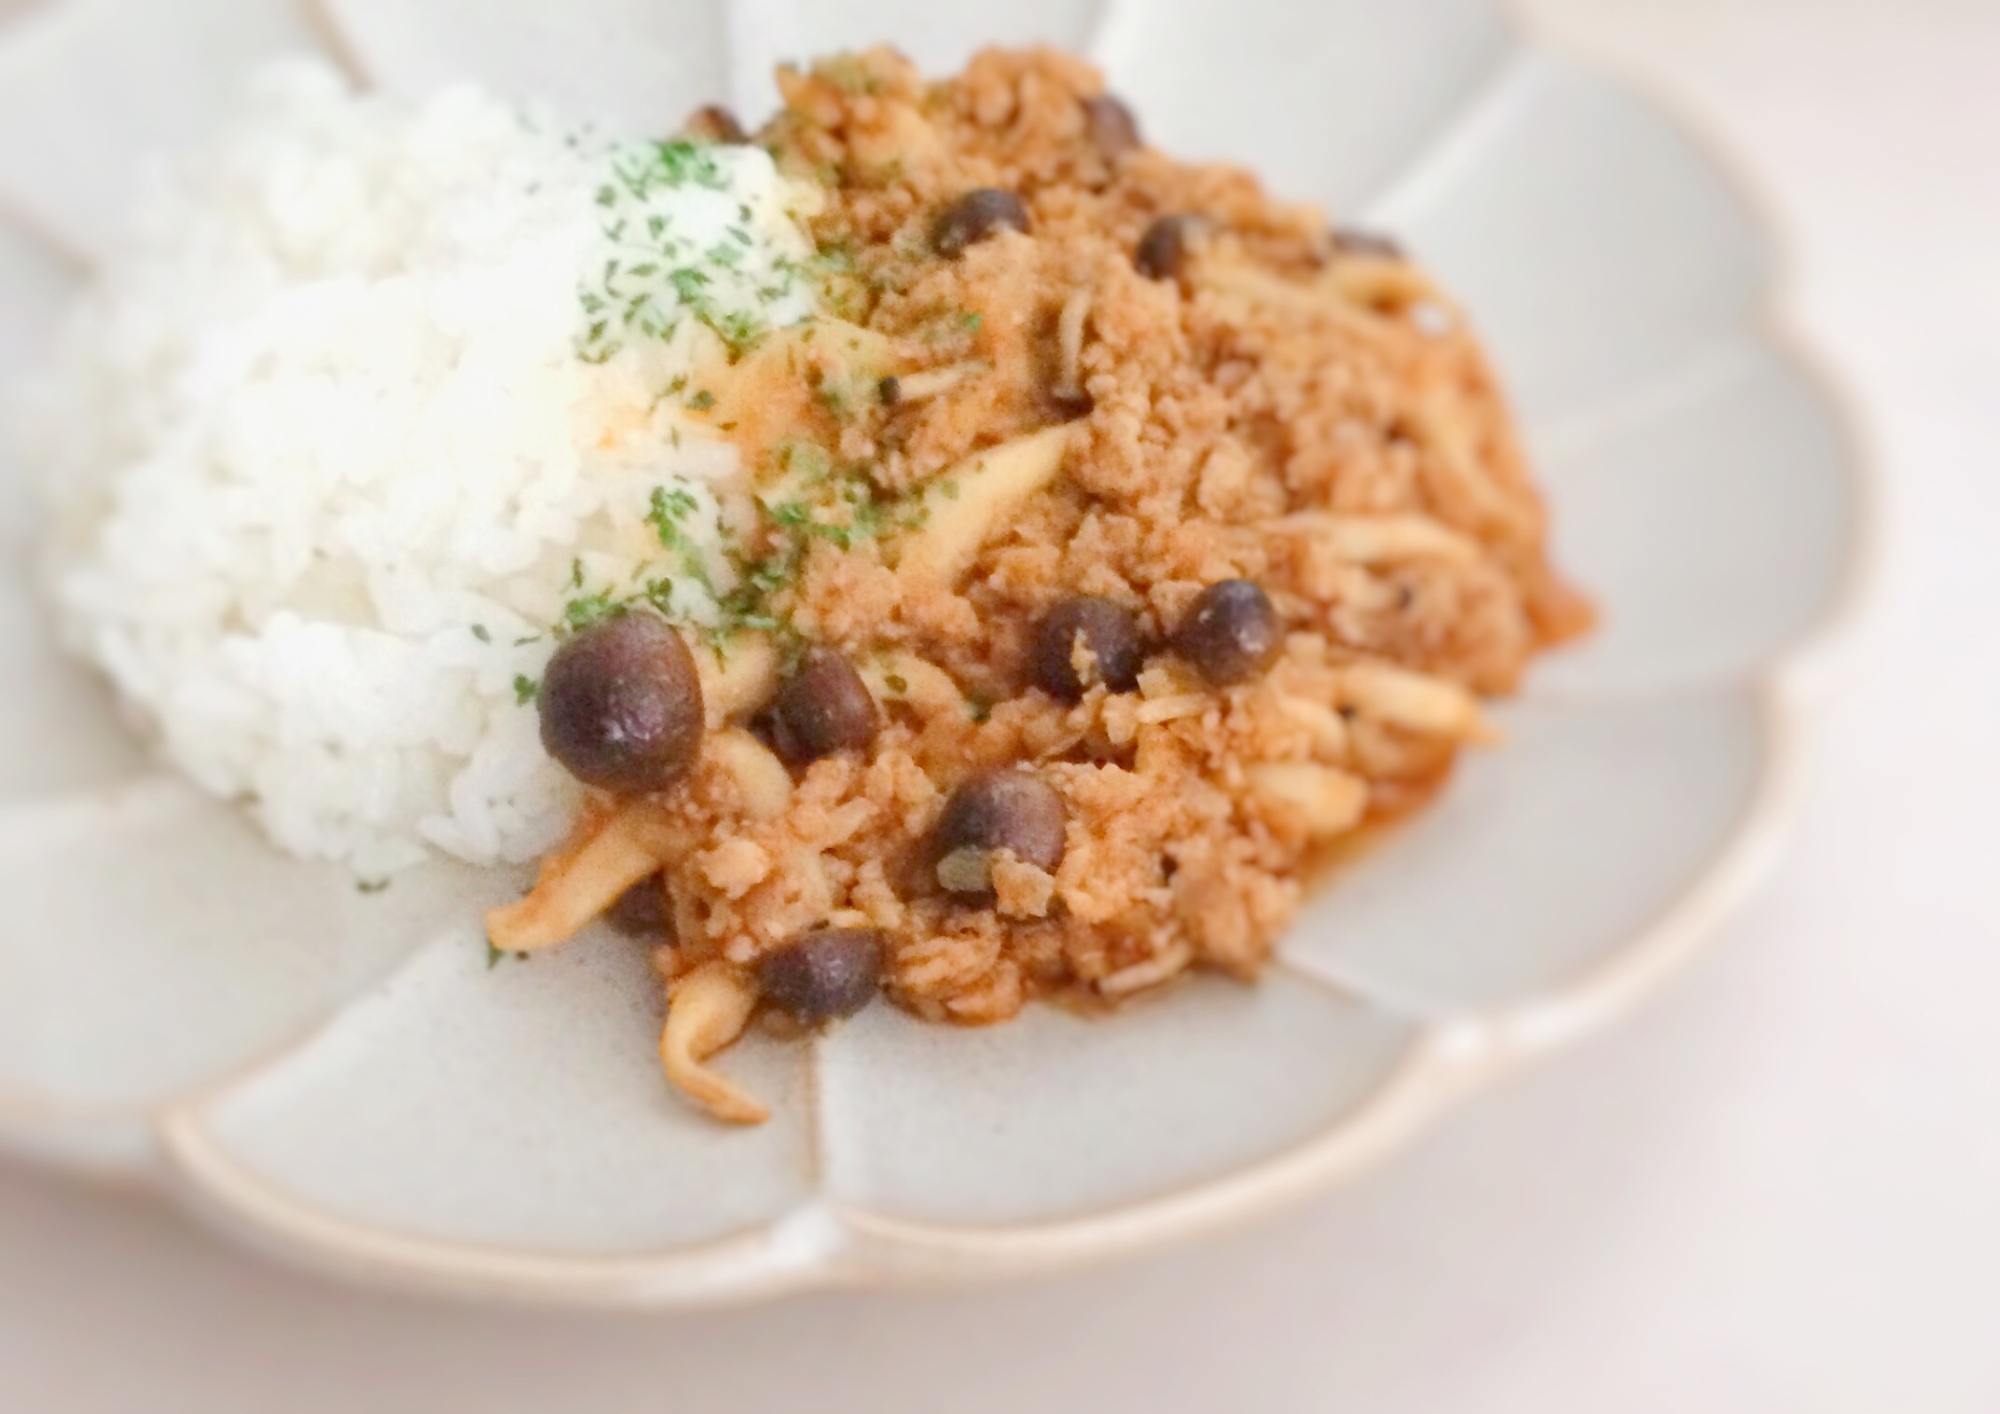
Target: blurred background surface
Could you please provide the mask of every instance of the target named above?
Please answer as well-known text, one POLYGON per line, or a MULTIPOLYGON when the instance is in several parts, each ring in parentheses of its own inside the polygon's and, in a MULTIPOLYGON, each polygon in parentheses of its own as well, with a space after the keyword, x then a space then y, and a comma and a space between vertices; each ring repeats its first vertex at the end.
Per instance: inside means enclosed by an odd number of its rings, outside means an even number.
POLYGON ((1622 1029, 1472 1105, 1362 1184, 1220 1243, 1069 1278, 970 1291, 811 1297, 742 1312, 644 1319, 475 1311, 381 1298, 272 1269, 218 1245, 157 1205, 0 1168, 0 1409, 35 1414, 138 1410, 269 1411, 796 1411, 1342 1410, 1446 1414, 2000 1410, 2000 868, 2000 630, 2000 4, 1989 0, 1535 0, 1522 8, 1550 38, 1648 83, 1733 150, 1791 236, 1796 316, 1855 392, 1884 480, 1878 595, 1814 730, 1803 817, 1783 865, 1709 956, 1622 1029))

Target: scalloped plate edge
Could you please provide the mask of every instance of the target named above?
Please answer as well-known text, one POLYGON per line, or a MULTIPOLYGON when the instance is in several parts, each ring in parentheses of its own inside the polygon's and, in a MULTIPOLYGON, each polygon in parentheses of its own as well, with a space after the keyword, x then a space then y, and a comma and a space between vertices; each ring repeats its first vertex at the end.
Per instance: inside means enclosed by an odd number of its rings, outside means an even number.
POLYGON ((63 1157, 65 1146, 36 1140, 81 1119, 150 1135, 154 1163, 145 1167, 187 1210, 228 1235, 284 1260, 343 1279, 428 1293, 526 1304, 603 1307, 690 1307, 747 1302, 820 1287, 959 1282, 1075 1267, 1245 1224, 1324 1190, 1387 1157, 1451 1106, 1535 1059, 1555 1052, 1616 1020, 1697 953, 1777 859, 1802 776, 1804 720, 1864 616, 1881 569, 1880 464, 1873 438, 1844 382, 1787 316, 1794 243, 1767 194, 1705 123, 1653 84, 1598 56, 1552 41, 1513 4, 1499 5, 1521 43, 1609 76, 1672 122, 1727 187, 1772 248, 1774 276, 1758 302, 1753 327, 1810 385, 1839 430, 1856 505, 1840 585, 1813 627, 1747 684, 1760 707, 1765 748, 1753 795, 1729 841, 1668 913, 1588 973, 1545 998, 1432 1024, 1383 1084, 1344 1121, 1306 1143, 1237 1173, 1106 1212, 1048 1224, 954 1227, 898 1220, 821 1199, 733 1236, 674 1251, 586 1257, 437 1240, 378 1229, 337 1218, 262 1181, 210 1141, 201 1119, 207 1104, 293 1047, 284 1047, 191 1098, 160 1106, 76 1113, 30 1092, 0 1093, 0 1127, 18 1130, 5 1147, 33 1157, 63 1157))
POLYGON ((1449 1022, 1421 1032, 1385 1082, 1335 1128, 1254 1167, 1144 1201, 1054 1223, 960 1227, 903 1221, 828 1199, 814 1199, 777 1219, 715 1241, 670 1251, 595 1257, 547 1253, 397 1234, 326 1214, 262 1180, 209 1139, 199 1102, 169 1108, 154 1126, 172 1193, 197 1215, 249 1245, 332 1276, 435 1294, 528 1304, 689 1307, 744 1302, 823 1287, 933 1284, 1065 1269, 1236 1226, 1278 1204, 1300 1201, 1389 1154, 1479 1076, 1486 1047, 1471 1027, 1449 1022))
MULTIPOLYGON (((1619 955, 1551 996, 1522 1005, 1442 1019, 1422 1028, 1389 1076, 1345 1120, 1304 1143, 1230 1175, 1101 1212, 1048 1223, 953 1225, 900 1219, 823 1198, 725 1239, 667 1252, 598 1257, 562 1255, 394 1233, 328 1214, 258 1177, 210 1139, 203 1113, 240 1080, 159 1114, 154 1127, 170 1188, 200 1217, 260 1250, 336 1277, 434 1294, 513 1303, 600 1307, 691 1307, 752 1301, 815 1288, 956 1283, 1060 1271, 1233 1229, 1304 1201, 1386 1158, 1456 1104, 1539 1058, 1554 1054, 1617 1019, 1697 952, 1777 859, 1799 782, 1796 710, 1774 684, 1755 697, 1768 748, 1755 792, 1725 847, 1682 898, 1619 955)), ((1309 970, 1288 965, 1298 976, 1332 986, 1309 970)))

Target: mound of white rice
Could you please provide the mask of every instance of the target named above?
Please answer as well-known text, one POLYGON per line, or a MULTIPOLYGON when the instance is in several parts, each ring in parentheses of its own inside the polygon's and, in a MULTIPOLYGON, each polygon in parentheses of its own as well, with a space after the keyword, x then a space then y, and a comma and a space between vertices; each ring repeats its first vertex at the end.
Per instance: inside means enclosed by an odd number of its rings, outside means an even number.
POLYGON ((660 571, 661 544, 643 518, 656 487, 692 493, 694 538, 714 537, 713 481, 735 470, 734 450, 703 435, 676 396, 723 347, 712 328, 792 322, 810 313, 812 296, 796 272, 812 250, 796 218, 808 198, 753 147, 703 149, 692 173, 663 148, 571 129, 465 88, 413 108, 354 93, 328 68, 295 64, 263 75, 241 125, 207 158, 164 174, 145 196, 134 236, 72 320, 40 410, 55 525, 49 564, 53 598, 68 638, 106 671, 172 762, 211 792, 247 801, 277 844, 302 855, 344 858, 369 877, 415 862, 433 848, 477 862, 530 859, 561 837, 575 802, 573 783, 540 750, 535 712, 518 689, 538 678, 575 585, 621 586, 660 571), (705 271, 694 290, 653 268, 663 230, 705 271))

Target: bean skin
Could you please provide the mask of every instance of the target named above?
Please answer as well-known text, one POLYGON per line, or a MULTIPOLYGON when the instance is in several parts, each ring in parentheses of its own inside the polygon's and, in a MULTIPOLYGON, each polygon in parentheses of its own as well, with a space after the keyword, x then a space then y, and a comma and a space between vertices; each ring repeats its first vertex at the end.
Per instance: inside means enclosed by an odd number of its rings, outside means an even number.
POLYGON ((1386 235, 1352 228, 1336 228, 1329 235, 1335 255, 1397 261, 1405 259, 1404 251, 1398 242, 1386 235))
POLYGON ((1249 580, 1235 579, 1212 584, 1197 597, 1175 635, 1175 647, 1212 685, 1221 686, 1242 682, 1261 674, 1275 660, 1282 643, 1283 625, 1271 601, 1261 588, 1249 580))
POLYGON ((684 127, 691 136, 719 144, 743 144, 749 140, 749 135, 733 112, 725 106, 710 104, 697 109, 691 114, 684 127))
POLYGON ((1146 228, 1134 253, 1134 265, 1140 274, 1155 280, 1176 280, 1184 274, 1196 243, 1208 228, 1205 219, 1194 214, 1180 213, 1159 217, 1146 228))
POLYGON ((698 758, 704 731, 704 707, 698 673, 685 643, 672 627, 653 615, 639 610, 602 621, 568 637, 551 658, 538 696, 541 738, 547 752, 579 780, 602 789, 630 793, 665 790, 684 777, 698 758))
POLYGON ((931 227, 931 242, 936 253, 948 259, 957 257, 968 247, 1009 229, 1025 233, 1029 228, 1029 218, 1025 206, 1016 194, 995 188, 977 188, 958 197, 940 212, 931 227))
POLYGON ((1136 118, 1128 106, 1112 95, 1106 94, 1084 100, 1086 131, 1090 143, 1104 161, 1110 163, 1144 145, 1136 118))
POLYGON ((1101 682, 1114 693, 1134 691, 1143 661, 1143 646, 1137 619, 1130 610, 1113 600, 1094 596, 1075 596, 1058 602, 1038 621, 1034 633, 1031 662, 1034 681, 1053 696, 1072 703, 1082 698, 1091 682, 1101 682), (1075 662, 1078 639, 1093 661, 1088 682, 1078 675, 1075 662))
POLYGON ((802 1021, 813 1022, 852 1015, 867 1005, 879 988, 886 948, 883 934, 875 928, 812 928, 758 960, 758 980, 765 999, 802 1021))
POLYGON ((797 766, 845 750, 863 750, 873 741, 880 715, 870 691, 847 658, 837 650, 820 644, 806 649, 799 662, 780 687, 771 709, 772 736, 780 754, 797 766))
POLYGON ((605 920, 615 930, 629 937, 658 944, 673 942, 673 924, 661 875, 655 874, 630 886, 606 911, 605 920))
POLYGON ((1052 872, 1060 865, 1065 849, 1066 812, 1059 794, 1038 776, 1023 769, 1005 768, 977 775, 952 792, 931 839, 938 881, 948 892, 981 896, 991 891, 991 856, 1000 849, 1010 850, 1018 860, 1052 872))

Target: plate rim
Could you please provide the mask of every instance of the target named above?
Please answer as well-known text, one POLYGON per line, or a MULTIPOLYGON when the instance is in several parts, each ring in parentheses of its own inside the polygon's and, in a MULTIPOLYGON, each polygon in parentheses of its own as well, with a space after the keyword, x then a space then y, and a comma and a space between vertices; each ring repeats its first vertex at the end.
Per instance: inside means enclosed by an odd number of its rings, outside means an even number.
MULTIPOLYGON (((1768 254, 1768 272, 1742 326, 1803 382, 1831 423, 1843 461, 1851 510, 1838 578, 1816 616, 1786 647, 1740 676, 1710 686, 1742 695, 1754 711, 1761 744, 1750 794, 1724 843, 1662 912, 1579 975, 1535 998, 1414 1022, 1407 1046, 1382 1079, 1342 1118, 1265 1160, 1149 1197, 1054 1220, 971 1225, 900 1218, 818 1193, 777 1217, 685 1246, 598 1255, 567 1254, 403 1233, 335 1214, 250 1171, 207 1133, 208 1112, 325 1033, 339 1010, 191 1092, 141 1104, 67 1104, 18 1085, 0 1085, 0 1153, 102 1179, 137 1180, 228 1237, 292 1264, 355 1283, 422 1294, 525 1306, 628 1309, 732 1306, 815 1289, 953 1284, 1081 1267, 1246 1226, 1371 1169, 1469 1097, 1611 1025, 1697 956, 1775 864, 1794 816, 1806 768, 1806 725, 1876 599, 1884 562, 1883 467, 1876 435, 1845 374, 1794 317, 1798 241, 1765 180, 1703 114, 1643 73, 1591 46, 1556 37, 1517 0, 1490 0, 1514 47, 1508 63, 1532 56, 1603 78, 1672 127, 1736 203, 1768 254)), ((318 0, 300 0, 339 63, 354 62, 318 0)), ((45 7, 32 3, 0 11, 0 26, 45 7)), ((1310 985, 1334 985, 1308 968, 1286 967, 1310 985)))

